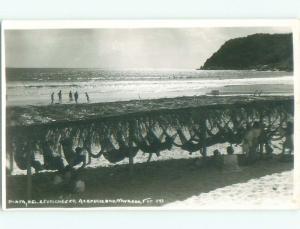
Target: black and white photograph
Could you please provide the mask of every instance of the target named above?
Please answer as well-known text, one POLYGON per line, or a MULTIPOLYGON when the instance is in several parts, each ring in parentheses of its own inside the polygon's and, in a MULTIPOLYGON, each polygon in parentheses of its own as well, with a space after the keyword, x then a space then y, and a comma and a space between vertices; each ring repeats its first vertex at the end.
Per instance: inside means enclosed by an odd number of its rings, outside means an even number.
POLYGON ((300 207, 294 192, 294 64, 294 25, 288 22, 263 23, 258 20, 249 23, 226 21, 222 23, 204 22, 191 23, 187 20, 179 23, 175 21, 147 23, 139 21, 93 23, 89 26, 73 23, 41 23, 3 21, 2 29, 2 109, 5 123, 2 127, 3 204, 5 209, 51 208, 126 209, 292 209, 300 207))

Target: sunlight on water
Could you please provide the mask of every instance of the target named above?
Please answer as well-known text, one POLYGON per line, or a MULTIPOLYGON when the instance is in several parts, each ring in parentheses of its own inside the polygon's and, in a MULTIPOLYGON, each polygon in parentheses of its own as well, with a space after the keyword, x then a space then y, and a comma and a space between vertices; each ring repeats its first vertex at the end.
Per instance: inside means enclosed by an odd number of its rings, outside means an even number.
POLYGON ((87 102, 84 92, 89 94, 91 102, 107 102, 143 99, 171 98, 181 96, 189 96, 202 95, 208 93, 213 89, 217 89, 224 93, 245 94, 252 94, 257 89, 269 94, 293 94, 293 78, 292 73, 288 72, 256 71, 213 71, 191 70, 114 70, 92 69, 7 69, 7 105, 46 105, 51 103, 50 96, 53 91, 55 94, 55 102, 58 101, 58 91, 62 90, 62 95, 63 103, 69 103, 68 93, 78 91, 79 93, 79 102, 83 103, 87 102))

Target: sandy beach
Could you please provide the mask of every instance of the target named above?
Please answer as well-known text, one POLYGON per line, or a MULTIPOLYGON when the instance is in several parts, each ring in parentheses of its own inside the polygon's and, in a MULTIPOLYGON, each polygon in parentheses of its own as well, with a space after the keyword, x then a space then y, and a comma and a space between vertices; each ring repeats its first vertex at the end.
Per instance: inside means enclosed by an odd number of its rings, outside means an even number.
MULTIPOLYGON (((290 199, 293 187, 292 182, 292 175, 293 163, 284 163, 277 160, 260 161, 251 166, 243 166, 239 172, 220 171, 212 167, 198 167, 194 159, 180 159, 176 160, 156 161, 149 163, 145 163, 135 164, 133 177, 129 176, 128 165, 118 165, 111 167, 102 167, 86 169, 80 173, 80 177, 84 178, 86 185, 86 192, 78 194, 71 194, 57 189, 52 183, 54 177, 53 173, 43 173, 33 175, 33 199, 37 201, 44 200, 51 200, 74 199, 77 201, 70 204, 32 204, 27 207, 103 207, 130 206, 141 207, 162 206, 178 208, 213 208, 221 202, 220 208, 224 207, 224 200, 230 201, 235 207, 244 208, 246 202, 253 207, 262 199, 270 200, 270 198, 274 199, 274 206, 271 202, 272 207, 276 207, 276 203, 290 199), (99 202, 101 200, 119 200, 136 200, 136 203, 131 203, 109 202, 105 203, 99 202), (81 203, 80 199, 100 200, 94 204, 81 203), (269 192, 272 188, 276 188, 274 192, 269 192), (146 199, 150 199, 154 202, 147 202, 146 199), (254 185, 251 189, 249 185, 254 185), (239 199, 242 195, 243 199, 239 199)), ((22 175, 7 177, 7 200, 26 199, 26 193, 23 192, 26 188, 26 176, 22 175)), ((26 207, 21 204, 10 203, 7 207, 26 207)))
POLYGON ((275 209, 295 209, 299 207, 299 205, 293 195, 293 170, 287 171, 275 173, 257 178, 253 178, 246 182, 229 185, 206 193, 199 193, 199 195, 195 195, 182 201, 177 201, 165 205, 165 207, 170 209, 174 208, 205 209, 275 209))

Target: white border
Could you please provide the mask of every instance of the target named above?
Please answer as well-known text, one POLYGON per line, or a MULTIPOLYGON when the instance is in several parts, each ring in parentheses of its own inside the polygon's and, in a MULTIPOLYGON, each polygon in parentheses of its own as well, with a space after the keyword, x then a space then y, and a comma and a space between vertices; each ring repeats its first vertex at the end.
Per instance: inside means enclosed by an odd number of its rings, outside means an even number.
MULTIPOLYGON (((90 211, 95 210, 144 210, 216 210, 237 209, 228 207, 214 208, 191 208, 178 208, 156 207, 105 207, 83 208, 17 208, 7 209, 6 206, 6 134, 6 89, 5 62, 5 40, 4 31, 10 29, 20 30, 39 29, 72 29, 121 28, 185 28, 208 27, 291 27, 293 34, 294 68, 294 85, 295 107, 294 125, 295 129, 295 134, 294 139, 298 139, 300 135, 300 119, 297 118, 298 114, 300 115, 300 86, 298 77, 300 72, 299 66, 300 54, 300 36, 299 31, 300 21, 292 19, 286 19, 282 20, 276 19, 254 19, 230 20, 226 19, 208 20, 192 20, 188 19, 186 20, 41 20, 17 20, 3 21, 1 29, 1 51, 2 95, 2 169, 2 207, 4 210, 11 211, 49 210, 62 211, 86 210, 90 211)), ((300 156, 297 152, 300 146, 296 140, 295 142, 294 179, 294 198, 297 202, 299 209, 300 205, 300 156)), ((257 209, 268 210, 275 209, 271 206, 255 208, 243 207, 241 205, 238 209, 245 210, 257 209)), ((277 210, 286 208, 275 208, 277 210)))
POLYGON ((297 21, 293 19, 284 19, 280 20, 272 19, 261 19, 257 20, 249 19, 235 20, 226 19, 204 20, 206 19, 196 20, 187 19, 185 20, 175 20, 172 19, 168 20, 6 20, 2 21, 2 29, 16 29, 20 30, 35 29, 74 29, 111 28, 181 28, 204 27, 272 27, 283 27, 287 26, 294 27, 297 23, 297 21))
POLYGON ((2 129, 1 127, 2 141, 1 149, 2 155, 2 163, 1 161, 2 169, 2 208, 6 210, 6 163, 5 165, 6 159, 6 85, 5 64, 5 42, 4 31, 4 27, 2 24, 1 29, 1 80, 1 108, 2 112, 1 117, 2 129))
POLYGON ((299 19, 297 25, 294 29, 294 35, 293 39, 294 49, 294 100, 295 98, 294 105, 295 112, 294 113, 294 198, 297 202, 299 206, 300 204, 300 153, 298 152, 300 148, 300 143, 298 140, 300 136, 300 78, 299 80, 300 74, 300 21, 299 19))

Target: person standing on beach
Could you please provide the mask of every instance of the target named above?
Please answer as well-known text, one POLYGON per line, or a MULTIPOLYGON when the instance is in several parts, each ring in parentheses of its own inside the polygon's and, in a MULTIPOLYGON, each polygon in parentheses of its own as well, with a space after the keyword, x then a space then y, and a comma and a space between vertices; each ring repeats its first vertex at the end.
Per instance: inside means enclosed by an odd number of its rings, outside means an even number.
POLYGON ((75 102, 78 103, 78 100, 79 96, 77 90, 74 94, 75 102))
POLYGON ((54 102, 54 92, 52 92, 51 97, 51 104, 55 103, 54 102))
POLYGON ((90 100, 89 96, 87 92, 85 92, 85 93, 87 100, 88 104, 90 101, 90 100))
POLYGON ((70 102, 73 101, 73 95, 71 91, 69 93, 69 100, 70 102))
POLYGON ((239 166, 238 159, 238 155, 236 154, 234 154, 234 149, 230 146, 228 146, 227 149, 227 155, 224 155, 223 160, 223 166, 222 166, 225 171, 230 172, 237 172, 241 170, 239 166))
POLYGON ((257 149, 260 143, 261 143, 261 139, 263 135, 263 131, 264 131, 262 124, 257 121, 256 120, 253 124, 253 126, 249 128, 249 129, 245 134, 242 143, 242 152, 246 154, 247 162, 249 163, 253 163, 258 159, 260 155, 258 154, 257 149))
POLYGON ((61 89, 58 93, 59 102, 61 103, 62 101, 62 93, 61 89))

